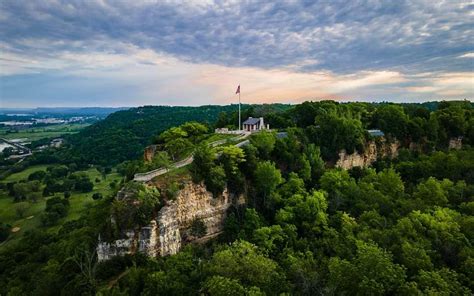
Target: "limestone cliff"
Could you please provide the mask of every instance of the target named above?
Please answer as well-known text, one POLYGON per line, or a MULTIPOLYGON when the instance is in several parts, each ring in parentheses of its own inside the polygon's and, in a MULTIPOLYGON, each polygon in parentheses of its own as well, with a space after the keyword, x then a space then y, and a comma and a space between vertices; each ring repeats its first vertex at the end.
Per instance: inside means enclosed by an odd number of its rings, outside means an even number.
POLYGON ((383 138, 378 141, 371 141, 366 144, 365 148, 363 153, 358 153, 357 151, 349 155, 345 150, 341 150, 339 154, 339 158, 335 166, 345 169, 350 169, 354 167, 368 167, 373 163, 380 157, 390 157, 392 158, 398 156, 398 151, 400 144, 396 141, 393 143, 387 143, 383 138))
POLYGON ((211 193, 207 191, 204 185, 187 182, 184 187, 178 194, 175 200, 169 201, 158 213, 157 217, 151 221, 149 226, 139 229, 131 230, 126 233, 124 239, 117 240, 112 243, 100 242, 97 248, 99 260, 106 260, 113 256, 118 255, 131 254, 138 251, 146 254, 150 256, 163 256, 175 254, 179 251, 182 245, 197 240, 190 232, 193 221, 199 220, 203 222, 207 231, 204 237, 198 239, 201 241, 213 237, 222 232, 227 211, 231 205, 244 203, 242 196, 236 197, 231 194, 226 190, 218 197, 213 197, 211 193))

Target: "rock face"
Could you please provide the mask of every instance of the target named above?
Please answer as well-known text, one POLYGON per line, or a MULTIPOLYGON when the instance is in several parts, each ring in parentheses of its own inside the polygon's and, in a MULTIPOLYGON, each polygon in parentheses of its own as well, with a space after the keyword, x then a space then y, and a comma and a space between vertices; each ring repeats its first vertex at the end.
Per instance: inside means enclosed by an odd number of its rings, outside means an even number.
POLYGON ((462 148, 462 137, 458 137, 456 138, 452 138, 449 140, 448 147, 449 149, 453 149, 458 150, 462 148))
POLYGON ((124 239, 117 240, 112 243, 99 242, 97 250, 99 261, 106 260, 116 255, 131 254, 137 252, 141 252, 151 256, 165 256, 175 254, 180 250, 183 244, 197 240, 190 232, 191 227, 194 221, 199 220, 203 222, 207 231, 204 237, 198 239, 201 241, 213 237, 222 232, 227 210, 234 204, 240 204, 244 203, 243 196, 235 197, 226 190, 218 197, 213 197, 211 193, 207 191, 204 185, 188 182, 178 194, 175 200, 171 201, 160 210, 156 218, 151 221, 149 225, 138 230, 132 230, 127 232, 124 239))
POLYGON ((150 162, 152 161, 157 149, 157 146, 155 145, 149 145, 151 146, 147 146, 144 151, 144 161, 146 162, 150 162))
POLYGON ((392 158, 398 156, 398 151, 400 144, 397 142, 392 143, 388 143, 383 139, 377 142, 372 141, 368 142, 362 154, 358 153, 357 151, 349 155, 345 150, 341 150, 339 154, 339 158, 335 166, 345 169, 350 169, 354 167, 368 167, 373 163, 380 157, 387 157, 387 156, 392 158))

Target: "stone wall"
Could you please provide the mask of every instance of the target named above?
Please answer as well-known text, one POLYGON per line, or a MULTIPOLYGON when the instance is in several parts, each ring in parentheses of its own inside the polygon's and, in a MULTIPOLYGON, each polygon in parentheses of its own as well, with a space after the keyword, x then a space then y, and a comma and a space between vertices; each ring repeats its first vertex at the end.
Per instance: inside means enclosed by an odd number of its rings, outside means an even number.
POLYGON ((380 157, 396 157, 398 154, 398 150, 400 145, 398 141, 396 141, 393 143, 387 143, 384 139, 380 139, 377 143, 373 141, 368 142, 365 147, 364 152, 361 154, 357 151, 349 155, 345 150, 341 150, 339 154, 339 158, 337 162, 336 161, 336 166, 345 169, 350 169, 354 167, 368 167, 373 163, 380 157))
POLYGON ((236 197, 231 194, 226 190, 218 197, 213 197, 211 193, 207 191, 204 185, 188 182, 178 194, 175 200, 171 201, 160 210, 156 218, 151 221, 149 225, 140 229, 127 231, 124 239, 117 240, 112 243, 108 243, 99 241, 97 249, 98 256, 100 261, 107 260, 116 255, 132 254, 137 251, 147 254, 149 256, 165 256, 175 254, 180 250, 182 245, 186 243, 192 242, 198 239, 190 234, 190 229, 193 221, 200 220, 206 225, 207 231, 205 238, 199 238, 199 242, 204 239, 213 237, 222 232, 227 211, 233 204, 241 204, 245 202, 242 196, 236 197))

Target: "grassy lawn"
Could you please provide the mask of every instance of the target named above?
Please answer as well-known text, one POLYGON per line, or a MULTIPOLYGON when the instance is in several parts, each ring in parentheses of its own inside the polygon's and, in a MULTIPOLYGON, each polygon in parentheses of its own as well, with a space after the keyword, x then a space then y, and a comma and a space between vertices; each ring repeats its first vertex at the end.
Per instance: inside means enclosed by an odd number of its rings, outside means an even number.
MULTIPOLYGON (((8 240, 0 245, 0 248, 18 240, 25 231, 41 227, 41 215, 44 211, 48 199, 53 197, 42 198, 35 203, 29 202, 29 206, 23 218, 18 218, 15 210, 18 204, 13 202, 13 199, 7 195, 5 191, 0 191, 0 221, 9 224, 13 227, 20 227, 20 231, 11 234, 8 240), (31 215, 32 218, 28 219, 31 215)), ((96 202, 92 199, 92 195, 97 192, 100 193, 105 197, 114 191, 108 186, 114 179, 118 183, 121 179, 120 175, 116 173, 112 173, 106 176, 105 181, 101 174, 94 168, 85 171, 94 184, 94 190, 88 193, 72 192, 70 199, 69 197, 70 206, 69 211, 67 216, 59 221, 57 225, 48 228, 48 232, 55 232, 59 230, 62 224, 68 221, 78 219, 85 210, 96 202), (100 182, 95 182, 97 178, 100 182)), ((21 172, 9 176, 6 181, 18 181, 26 179, 31 172, 41 169, 45 170, 47 166, 35 166, 21 172)), ((55 196, 63 196, 63 193, 56 193, 55 196)))
POLYGON ((0 128, 0 137, 8 139, 18 139, 25 138, 29 141, 33 141, 45 138, 50 138, 59 137, 66 134, 71 134, 76 133, 90 124, 59 124, 61 125, 56 125, 41 127, 37 127, 29 128, 15 132, 7 132, 9 128, 0 128))
POLYGON ((211 134, 209 137, 202 141, 202 143, 209 144, 216 141, 225 139, 229 139, 234 137, 237 135, 225 134, 211 134))
POLYGON ((32 166, 20 172, 9 175, 6 179, 1 181, 2 183, 17 182, 21 180, 26 180, 31 173, 41 170, 46 171, 48 165, 35 165, 37 166, 32 166))

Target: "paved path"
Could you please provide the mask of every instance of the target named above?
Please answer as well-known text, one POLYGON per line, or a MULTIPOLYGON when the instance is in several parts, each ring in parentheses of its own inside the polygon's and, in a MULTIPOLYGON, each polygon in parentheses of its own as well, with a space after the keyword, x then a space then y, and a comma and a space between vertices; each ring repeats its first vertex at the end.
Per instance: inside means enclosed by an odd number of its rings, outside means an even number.
MULTIPOLYGON (((134 175, 134 181, 147 182, 158 176, 162 175, 166 173, 171 170, 183 167, 192 163, 193 161, 193 155, 190 156, 180 161, 176 162, 171 165, 169 169, 161 168, 150 171, 143 173, 138 173, 134 175)), ((229 139, 224 139, 209 143, 209 146, 214 147, 221 145, 229 141, 239 141, 244 139, 248 137, 251 133, 244 133, 229 139)), ((237 144, 234 146, 240 147, 246 145, 250 141, 246 140, 237 144)))

